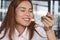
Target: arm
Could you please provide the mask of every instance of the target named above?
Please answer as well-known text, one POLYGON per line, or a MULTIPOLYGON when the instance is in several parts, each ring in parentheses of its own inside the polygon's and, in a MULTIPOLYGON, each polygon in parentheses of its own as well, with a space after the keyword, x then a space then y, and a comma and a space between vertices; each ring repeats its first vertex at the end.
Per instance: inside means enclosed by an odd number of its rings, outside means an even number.
POLYGON ((50 30, 46 32, 48 39, 49 40, 56 40, 56 38, 54 32, 51 30, 50 30))
POLYGON ((56 40, 56 38, 54 32, 52 31, 52 27, 54 23, 54 21, 55 21, 53 16, 49 13, 47 13, 47 15, 42 17, 42 21, 44 25, 44 29, 46 32, 48 40, 56 40))

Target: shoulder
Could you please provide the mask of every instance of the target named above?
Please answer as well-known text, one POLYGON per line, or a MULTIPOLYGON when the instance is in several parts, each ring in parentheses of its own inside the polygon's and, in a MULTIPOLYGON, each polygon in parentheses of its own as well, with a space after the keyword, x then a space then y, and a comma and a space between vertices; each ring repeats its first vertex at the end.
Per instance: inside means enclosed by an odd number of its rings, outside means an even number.
MULTIPOLYGON (((0 39, 1 40, 10 40, 8 38, 8 34, 9 30, 3 39, 0 39)), ((4 35, 4 31, 6 30, 3 30, 0 35, 0 38, 4 35)))
POLYGON ((36 29, 38 33, 39 31, 39 34, 44 35, 42 36, 46 35, 46 33, 43 27, 41 27, 37 25, 35 25, 35 29, 36 29))
POLYGON ((42 28, 38 26, 39 27, 35 27, 36 31, 41 35, 40 37, 36 32, 34 32, 34 36, 33 36, 32 40, 47 40, 47 38, 46 33, 43 28, 42 28), (41 36, 46 37, 46 38, 43 38, 41 36))
POLYGON ((43 36, 46 37, 46 33, 42 27, 37 27, 35 28, 38 33, 43 36))

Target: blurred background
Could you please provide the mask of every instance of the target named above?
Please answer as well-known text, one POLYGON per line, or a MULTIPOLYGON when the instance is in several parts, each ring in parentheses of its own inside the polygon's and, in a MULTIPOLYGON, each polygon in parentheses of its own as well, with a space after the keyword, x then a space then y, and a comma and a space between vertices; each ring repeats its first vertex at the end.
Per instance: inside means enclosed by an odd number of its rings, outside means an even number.
MULTIPOLYGON (((60 1, 58 0, 31 0, 33 4, 33 9, 35 17, 35 21, 39 24, 40 23, 41 24, 39 21, 39 17, 42 15, 47 13, 48 11, 52 13, 51 14, 54 16, 55 20, 55 23, 53 27, 53 29, 57 38, 60 38, 60 1)), ((8 7, 12 0, 0 0, 0 26, 2 22, 3 21, 5 16, 8 9, 8 7)))

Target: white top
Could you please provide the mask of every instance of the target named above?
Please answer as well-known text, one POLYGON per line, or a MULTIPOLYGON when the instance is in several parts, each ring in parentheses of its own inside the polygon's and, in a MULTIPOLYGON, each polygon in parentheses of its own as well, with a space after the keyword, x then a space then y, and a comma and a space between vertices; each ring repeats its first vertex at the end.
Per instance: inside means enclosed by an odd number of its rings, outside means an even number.
MULTIPOLYGON (((18 36, 18 34, 19 34, 17 30, 15 28, 15 33, 13 37, 13 40, 28 40, 29 38, 29 34, 27 30, 27 27, 24 32, 23 32, 21 36, 18 36)), ((47 40, 47 38, 42 38, 35 32, 33 37, 32 40, 47 40)), ((46 34, 44 30, 42 29, 44 28, 38 27, 36 29, 39 33, 41 35, 45 37, 46 37, 46 34)), ((2 39, 0 40, 10 40, 8 38, 8 34, 7 36, 8 32, 5 37, 2 39)), ((2 35, 4 34, 0 34, 0 38, 2 35)))

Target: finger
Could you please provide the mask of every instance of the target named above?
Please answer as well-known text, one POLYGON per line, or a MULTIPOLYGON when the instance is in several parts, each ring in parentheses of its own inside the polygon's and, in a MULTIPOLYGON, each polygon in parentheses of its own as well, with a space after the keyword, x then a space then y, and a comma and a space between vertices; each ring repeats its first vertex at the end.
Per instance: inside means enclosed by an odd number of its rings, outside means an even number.
POLYGON ((46 16, 53 20, 54 20, 53 14, 52 16, 50 13, 49 14, 48 12, 46 16))
POLYGON ((46 19, 42 20, 50 26, 54 25, 48 21, 46 19))
POLYGON ((49 12, 48 11, 47 15, 51 14, 50 15, 52 14, 49 12))
POLYGON ((49 27, 49 25, 44 21, 42 21, 45 27, 49 27))
POLYGON ((44 19, 45 19, 51 23, 55 22, 53 21, 55 20, 52 20, 49 18, 45 16, 44 19))
POLYGON ((55 21, 54 16, 51 15, 50 13, 49 15, 46 15, 47 17, 50 18, 51 20, 48 21, 52 22, 53 25, 55 21), (52 20, 52 21, 51 20, 52 20))

